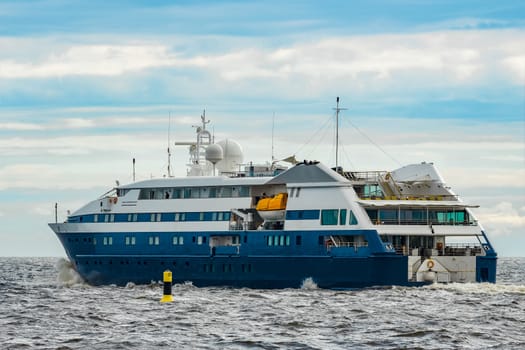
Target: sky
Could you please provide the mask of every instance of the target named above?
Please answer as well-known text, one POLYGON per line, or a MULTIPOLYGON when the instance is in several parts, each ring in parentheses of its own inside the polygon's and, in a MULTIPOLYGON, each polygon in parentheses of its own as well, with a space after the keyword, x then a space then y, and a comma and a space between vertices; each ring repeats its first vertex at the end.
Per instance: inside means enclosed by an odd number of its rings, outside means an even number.
POLYGON ((258 163, 295 155, 299 159, 316 159, 334 167, 335 96, 340 96, 342 111, 340 117, 340 164, 348 170, 393 170, 408 163, 433 162, 452 189, 467 203, 481 206, 474 210, 500 256, 525 256, 525 1, 425 1, 405 0, 379 1, 97 1, 1 1, 0 8, 0 256, 66 256, 60 244, 46 223, 54 221, 54 206, 57 202, 59 220, 65 220, 67 210, 73 211, 115 186, 116 179, 122 184, 132 182, 132 158, 137 159, 137 180, 167 175, 167 145, 171 143, 174 176, 186 175, 187 148, 172 146, 175 141, 193 141, 195 125, 204 109, 216 139, 233 138, 243 146, 245 161, 258 163))

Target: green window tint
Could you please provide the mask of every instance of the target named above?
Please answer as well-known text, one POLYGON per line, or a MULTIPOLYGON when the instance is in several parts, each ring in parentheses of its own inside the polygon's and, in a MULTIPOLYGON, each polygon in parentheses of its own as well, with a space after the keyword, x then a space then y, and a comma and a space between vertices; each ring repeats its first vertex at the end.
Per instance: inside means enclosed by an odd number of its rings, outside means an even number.
POLYGON ((345 225, 346 223, 346 218, 347 210, 345 209, 341 209, 339 213, 339 225, 345 225))
POLYGON ((349 225, 357 225, 358 223, 358 222, 355 216, 351 210, 350 209, 349 216, 349 225))
POLYGON ((268 236, 267 239, 267 244, 268 246, 272 246, 273 244, 273 238, 272 236, 268 236))
POLYGON ((290 245, 290 236, 286 236, 286 238, 285 245, 288 246, 290 245))
POLYGON ((274 246, 280 245, 279 244, 279 236, 275 235, 277 236, 274 236, 274 246))
POLYGON ((239 196, 242 197, 249 197, 249 187, 245 186, 241 186, 243 187, 240 187, 239 192, 239 196))
POLYGON ((321 224, 324 225, 337 225, 338 219, 338 210, 336 209, 329 209, 327 210, 322 210, 321 213, 321 224))

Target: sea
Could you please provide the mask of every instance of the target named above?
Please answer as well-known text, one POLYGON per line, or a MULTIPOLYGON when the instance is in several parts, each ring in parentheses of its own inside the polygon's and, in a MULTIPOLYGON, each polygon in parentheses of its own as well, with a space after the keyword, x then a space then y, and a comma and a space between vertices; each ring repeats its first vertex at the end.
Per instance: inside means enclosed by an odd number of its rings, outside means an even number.
POLYGON ((227 288, 197 288, 189 282, 173 286, 174 302, 160 303, 163 292, 162 284, 92 287, 82 282, 67 260, 60 258, 0 258, 0 349, 305 349, 525 349, 525 258, 499 258, 497 283, 432 285, 421 287, 394 287, 339 291, 319 289, 313 281, 306 280, 301 289, 264 290, 227 288))

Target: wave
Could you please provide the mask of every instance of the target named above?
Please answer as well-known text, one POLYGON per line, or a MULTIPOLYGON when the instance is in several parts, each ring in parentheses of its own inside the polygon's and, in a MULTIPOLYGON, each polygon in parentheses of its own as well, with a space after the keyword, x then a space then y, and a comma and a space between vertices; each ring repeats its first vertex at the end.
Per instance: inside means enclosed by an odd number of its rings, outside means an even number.
POLYGON ((525 294, 525 285, 515 284, 505 284, 483 283, 460 283, 440 284, 437 283, 422 287, 424 288, 440 290, 446 290, 464 293, 467 294, 525 294))
POLYGON ((61 257, 57 262, 55 266, 58 271, 57 281, 60 285, 70 287, 76 285, 84 285, 85 282, 75 269, 70 261, 61 257))
POLYGON ((303 281, 300 288, 303 289, 309 290, 313 290, 318 289, 318 285, 315 282, 311 277, 309 277, 304 280, 303 281))

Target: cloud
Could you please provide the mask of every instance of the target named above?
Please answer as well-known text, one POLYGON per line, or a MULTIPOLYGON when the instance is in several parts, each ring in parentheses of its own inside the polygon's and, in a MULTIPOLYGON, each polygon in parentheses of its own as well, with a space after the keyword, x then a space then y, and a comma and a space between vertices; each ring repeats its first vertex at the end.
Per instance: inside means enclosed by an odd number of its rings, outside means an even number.
POLYGON ((0 130, 22 131, 38 130, 42 130, 43 128, 41 125, 33 123, 13 122, 9 122, 5 123, 0 123, 0 130))
POLYGON ((44 52, 49 52, 47 58, 34 62, 29 61, 24 62, 20 59, 3 59, 0 63, 0 77, 7 78, 42 78, 85 75, 104 76, 120 75, 130 71, 137 71, 152 68, 156 68, 171 65, 176 61, 168 52, 166 47, 161 45, 102 45, 74 45, 59 53, 51 52, 47 49, 41 48, 44 52))
POLYGON ((503 201, 491 208, 480 208, 476 210, 476 215, 482 224, 484 226, 488 229, 490 235, 507 235, 516 232, 522 232, 525 228, 525 214, 520 213, 518 209, 514 208, 513 204, 509 202, 503 201))
MULTIPOLYGON (((225 37, 222 52, 192 55, 190 50, 181 51, 167 43, 159 44, 129 43, 131 39, 124 37, 121 44, 74 44, 68 47, 40 47, 41 53, 35 60, 22 59, 19 52, 16 57, 3 56, 0 60, 0 77, 12 79, 25 78, 45 78, 69 76, 116 76, 128 73, 160 68, 184 70, 183 76, 190 71, 205 72, 228 82, 253 79, 268 79, 283 83, 291 80, 307 80, 326 87, 330 82, 369 81, 373 79, 380 81, 391 81, 405 76, 419 77, 420 82, 430 85, 438 83, 464 83, 485 80, 503 74, 507 79, 523 85, 523 58, 525 54, 525 46, 518 44, 525 41, 525 32, 520 30, 462 31, 458 30, 412 34, 389 34, 352 36, 312 39, 303 38, 279 47, 272 47, 246 39, 245 45, 240 49, 225 37), (42 52, 47 52, 47 56, 42 57, 42 52)), ((9 51, 9 45, 17 42, 12 40, 7 44, 0 43, 0 50, 9 51)))

